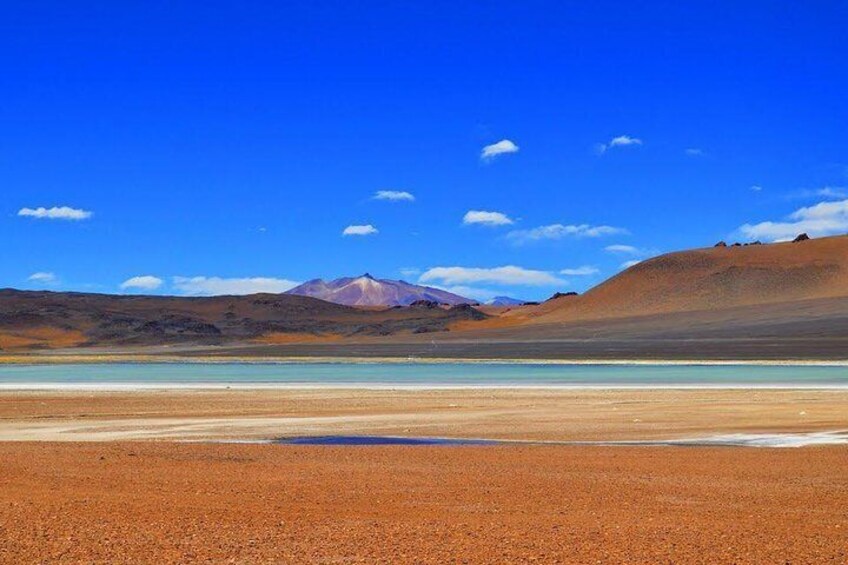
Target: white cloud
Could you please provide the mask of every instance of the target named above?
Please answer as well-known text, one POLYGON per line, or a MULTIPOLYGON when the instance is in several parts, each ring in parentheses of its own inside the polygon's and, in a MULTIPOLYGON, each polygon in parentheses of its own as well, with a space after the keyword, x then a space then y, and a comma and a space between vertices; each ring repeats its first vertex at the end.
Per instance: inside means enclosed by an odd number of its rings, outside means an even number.
POLYGON ((54 273, 50 272, 37 272, 30 275, 27 279, 28 281, 46 285, 54 284, 58 281, 58 277, 54 273))
POLYGON ((843 199, 848 198, 848 190, 842 187, 833 187, 827 186, 822 188, 815 191, 815 195, 826 198, 832 198, 843 199))
POLYGON ((592 238, 610 235, 620 235, 629 233, 625 229, 604 225, 595 226, 587 224, 573 225, 554 224, 550 225, 542 226, 527 230, 515 230, 510 232, 507 237, 516 243, 525 243, 533 241, 546 240, 558 240, 567 237, 574 237, 581 238, 585 237, 592 238))
POLYGON ((622 146, 637 145, 642 145, 643 143, 641 139, 633 137, 626 135, 622 135, 612 139, 609 143, 610 147, 622 146))
POLYGON ((632 260, 630 260, 623 263, 620 266, 621 269, 627 269, 636 265, 642 262, 642 260, 636 259, 632 260))
POLYGON ((840 200, 848 198, 848 188, 836 186, 826 186, 816 189, 802 189, 790 194, 786 195, 786 198, 790 200, 799 199, 807 199, 824 198, 830 200, 836 199, 840 200))
POLYGON ((596 149, 599 154, 603 154, 609 149, 616 147, 633 146, 643 145, 643 141, 640 139, 626 135, 622 135, 613 138, 609 142, 596 144, 596 149))
POLYGON ((38 219, 52 219, 77 221, 88 219, 94 214, 89 211, 81 209, 77 209, 66 206, 57 206, 59 207, 45 208, 46 207, 31 208, 25 207, 19 210, 17 215, 21 217, 30 217, 38 219))
POLYGON ((402 276, 407 277, 413 277, 418 275, 421 273, 421 269, 414 267, 405 267, 398 269, 402 276))
POLYGON ((501 155, 506 154, 515 153, 519 151, 519 147, 513 142, 507 139, 504 139, 493 144, 488 145, 483 148, 481 152, 481 159, 486 160, 491 160, 501 155))
POLYGON ((643 252, 634 246, 628 245, 619 244, 609 245, 610 246, 605 247, 605 251, 612 253, 627 254, 631 254, 633 255, 640 254, 643 252))
POLYGON ((568 268, 560 270, 559 273, 566 276, 589 276, 597 274, 600 272, 599 269, 593 266, 583 266, 575 268, 568 268))
POLYGON ((460 285, 456 285, 447 287, 437 286, 433 287, 467 298, 483 303, 487 302, 498 296, 502 295, 503 291, 497 291, 490 289, 460 285))
POLYGON ((688 148, 685 150, 685 154, 689 156, 702 156, 705 154, 703 150, 699 148, 688 148))
POLYGON ((763 190, 763 187, 759 185, 752 185, 750 188, 751 190, 755 192, 759 192, 763 190))
POLYGON ((380 190, 374 194, 373 199, 377 200, 396 201, 414 201, 415 199, 414 195, 408 192, 404 191, 380 190))
POLYGON ((352 225, 348 226, 343 230, 342 235, 345 236, 365 236, 379 233, 378 229, 372 225, 368 224, 369 225, 352 225))
POLYGON ((172 278, 174 287, 183 294, 193 296, 228 295, 244 295, 258 293, 282 293, 294 287, 301 283, 285 279, 260 277, 244 278, 228 278, 199 276, 193 277, 185 277, 177 276, 172 278))
POLYGON ((739 232, 749 239, 764 239, 772 241, 781 241, 791 239, 801 233, 806 233, 813 237, 820 237, 848 232, 848 200, 821 202, 812 206, 800 208, 788 216, 787 220, 778 222, 768 221, 755 224, 745 224, 739 228, 739 232))
POLYGON ((516 266, 505 266, 493 268, 455 267, 435 267, 428 270, 419 277, 419 282, 428 282, 439 281, 443 284, 450 285, 459 285, 479 283, 488 283, 502 285, 517 285, 540 286, 563 284, 565 282, 549 272, 545 271, 526 269, 516 266))
POLYGON ((466 213, 463 218, 463 224, 469 225, 474 224, 478 224, 492 226, 510 225, 515 222, 505 214, 498 212, 471 210, 466 213))
POLYGON ((163 283, 163 279, 150 275, 144 275, 132 277, 124 281, 119 287, 123 290, 133 289, 146 290, 154 290, 160 287, 163 283))

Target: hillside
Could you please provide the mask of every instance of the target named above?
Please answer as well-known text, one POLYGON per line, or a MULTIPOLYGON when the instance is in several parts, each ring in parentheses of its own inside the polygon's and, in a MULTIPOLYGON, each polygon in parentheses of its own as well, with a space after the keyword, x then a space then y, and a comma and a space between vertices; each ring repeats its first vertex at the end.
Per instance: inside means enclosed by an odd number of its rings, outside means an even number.
POLYGON ((301 296, 265 294, 195 298, 158 296, 137 296, 24 291, 0 289, 0 349, 67 347, 85 345, 115 345, 212 344, 258 341, 282 341, 311 336, 335 337, 378 336, 400 333, 420 333, 442 331, 458 321, 484 318, 483 314, 470 307, 439 308, 429 304, 367 311, 301 296))
POLYGON ((717 247, 664 254, 635 265, 579 296, 564 296, 533 307, 514 310, 506 315, 519 323, 557 323, 701 311, 731 310, 737 308, 848 296, 848 235, 806 241, 732 247, 717 247))
POLYGON ((451 305, 472 304, 473 300, 436 288, 412 284, 404 281, 385 279, 377 279, 366 273, 358 277, 348 277, 327 281, 320 279, 309 281, 288 291, 287 294, 313 297, 330 302, 351 306, 406 306, 419 301, 428 301, 451 305))
POLYGON ((789 243, 699 249, 666 254, 633 266, 581 295, 562 295, 539 305, 520 306, 442 307, 428 301, 405 307, 351 307, 295 295, 228 296, 204 298, 101 295, 0 290, 0 347, 4 350, 106 345, 136 346, 179 345, 190 354, 193 344, 220 345, 215 351, 240 355, 292 355, 569 358, 640 358, 727 359, 844 358, 848 349, 848 236, 789 243))

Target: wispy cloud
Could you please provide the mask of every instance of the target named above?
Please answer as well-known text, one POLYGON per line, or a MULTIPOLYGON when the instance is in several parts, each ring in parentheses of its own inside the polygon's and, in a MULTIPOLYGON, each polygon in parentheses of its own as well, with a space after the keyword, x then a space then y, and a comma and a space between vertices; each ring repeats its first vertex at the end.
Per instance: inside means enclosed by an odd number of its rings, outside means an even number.
POLYGON ((510 225, 515 222, 505 214, 500 212, 472 210, 466 213, 463 218, 463 224, 468 225, 477 224, 489 226, 497 226, 510 225))
POLYGON ((28 281, 44 285, 52 285, 58 283, 58 277, 54 273, 50 272, 37 272, 30 275, 27 279, 28 281))
POLYGON ((702 149, 698 148, 689 148, 685 149, 685 155, 696 157, 705 155, 705 153, 702 149))
POLYGON ((605 251, 612 254, 622 256, 629 256, 629 259, 620 264, 620 269, 627 269, 639 263, 648 258, 656 256, 660 254, 658 250, 650 248, 641 248, 629 245, 619 244, 616 244, 605 247, 605 251))
POLYGON ((580 267, 563 269, 558 272, 562 275, 569 276, 589 276, 597 274, 600 272, 599 269, 593 266, 582 266, 580 267))
POLYGON ((187 277, 175 276, 173 280, 173 285, 176 290, 185 295, 194 296, 229 295, 244 295, 258 293, 282 293, 298 285, 298 282, 285 279, 261 277, 239 278, 229 278, 198 276, 194 277, 187 277))
POLYGON ((543 240, 558 240, 569 237, 582 238, 594 238, 612 235, 622 235, 628 233, 626 229, 604 225, 595 225, 583 224, 575 225, 553 224, 525 230, 513 230, 507 234, 507 238, 515 243, 519 244, 543 240))
POLYGON ((825 187, 814 189, 803 189, 788 195, 788 199, 810 199, 814 198, 837 199, 844 199, 848 198, 848 188, 836 186, 823 186, 825 187))
POLYGON ((608 150, 615 147, 638 146, 643 145, 643 141, 641 139, 627 135, 621 135, 611 139, 611 140, 605 143, 599 143, 595 146, 598 154, 603 154, 608 150))
POLYGON ((494 268, 482 268, 454 266, 450 267, 435 267, 428 270, 419 277, 419 282, 440 282, 447 285, 459 285, 481 283, 486 283, 502 285, 514 285, 543 286, 564 284, 563 280, 551 273, 546 271, 527 269, 521 267, 508 265, 494 268))
POLYGON ((815 191, 815 195, 827 198, 832 198, 843 199, 848 198, 848 189, 841 187, 835 187, 827 186, 822 188, 815 191))
POLYGON ((88 219, 94 214, 90 211, 64 206, 57 206, 49 208, 41 207, 33 208, 25 207, 20 209, 17 214, 20 217, 29 217, 38 219, 61 220, 77 221, 88 219))
POLYGON ((403 267, 399 269, 400 274, 405 277, 413 277, 421 274, 421 269, 416 267, 403 267))
POLYGON ((374 194, 373 199, 376 200, 380 200, 397 202, 402 201, 414 201, 415 199, 414 195, 409 192, 405 191, 379 190, 374 194))
POLYGON ((163 280, 155 276, 149 275, 143 275, 130 278, 121 283, 120 288, 123 290, 130 290, 134 289, 139 290, 155 290, 162 286, 163 280))
POLYGON ((342 233, 343 236, 366 236, 379 233, 378 229, 372 225, 368 224, 366 225, 350 225, 345 228, 342 233))
POLYGON ((485 161, 491 160, 502 155, 519 152, 519 147, 512 141, 508 139, 504 139, 502 140, 484 147, 481 152, 481 159, 485 161))
POLYGON ((605 251, 612 253, 621 254, 629 254, 633 255, 642 254, 642 250, 634 246, 622 244, 615 244, 604 247, 605 251))
POLYGON ((755 192, 759 192, 763 190, 763 187, 760 185, 752 185, 749 189, 755 192))
POLYGON ((821 202, 812 206, 800 208, 791 214, 783 221, 767 221, 755 224, 745 224, 739 228, 739 232, 745 237, 751 239, 763 239, 771 241, 782 241, 791 239, 801 233, 806 233, 813 237, 818 237, 839 234, 848 232, 848 200, 821 202))

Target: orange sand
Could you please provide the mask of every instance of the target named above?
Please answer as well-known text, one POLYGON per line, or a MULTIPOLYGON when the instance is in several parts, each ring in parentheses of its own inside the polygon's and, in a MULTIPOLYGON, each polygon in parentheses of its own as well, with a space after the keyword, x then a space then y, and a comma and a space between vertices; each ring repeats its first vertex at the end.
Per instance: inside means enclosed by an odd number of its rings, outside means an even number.
POLYGON ((313 563, 845 563, 848 558, 848 448, 808 449, 515 447, 313 447, 150 443, 52 444, 0 444, 0 562, 313 563))

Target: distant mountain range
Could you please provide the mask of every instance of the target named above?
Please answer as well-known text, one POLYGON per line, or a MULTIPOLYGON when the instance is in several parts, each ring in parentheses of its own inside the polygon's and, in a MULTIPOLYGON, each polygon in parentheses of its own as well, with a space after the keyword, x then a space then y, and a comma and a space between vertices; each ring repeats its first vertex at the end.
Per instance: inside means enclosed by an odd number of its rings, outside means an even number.
POLYGON ((507 296, 497 296, 487 302, 488 305, 495 306, 516 306, 525 304, 526 301, 519 299, 514 298, 507 296))
POLYGON ((474 304, 476 301, 439 289, 413 284, 399 280, 377 279, 366 273, 358 277, 348 277, 327 281, 320 279, 311 280, 290 290, 286 294, 314 297, 326 301, 349 306, 406 306, 419 301, 428 301, 451 305, 474 304))
POLYGON ((486 315, 470 306, 462 305, 445 308, 426 302, 403 308, 361 309, 328 302, 309 297, 279 294, 257 294, 242 296, 187 297, 113 295, 0 289, 0 351, 46 349, 60 347, 125 345, 136 346, 175 344, 202 345, 281 343, 305 338, 386 337, 395 334, 409 335, 447 331, 455 323, 486 319, 486 315))
MULTIPOLYGON (((276 355, 297 344, 298 352, 309 351, 309 340, 330 340, 340 355, 421 356, 562 358, 569 356, 614 358, 735 359, 804 358, 845 359, 848 348, 848 235, 765 245, 727 245, 670 253, 640 262, 582 294, 558 293, 546 302, 482 311, 466 304, 472 301, 449 292, 398 281, 377 280, 370 276, 306 283, 291 293, 315 293, 311 296, 268 294, 204 297, 109 295, 0 289, 0 351, 20 351, 85 346, 238 345, 239 355, 249 350, 276 355), (354 308, 330 300, 381 307, 354 308)), ((325 356, 329 344, 320 342, 311 350, 325 356)))

